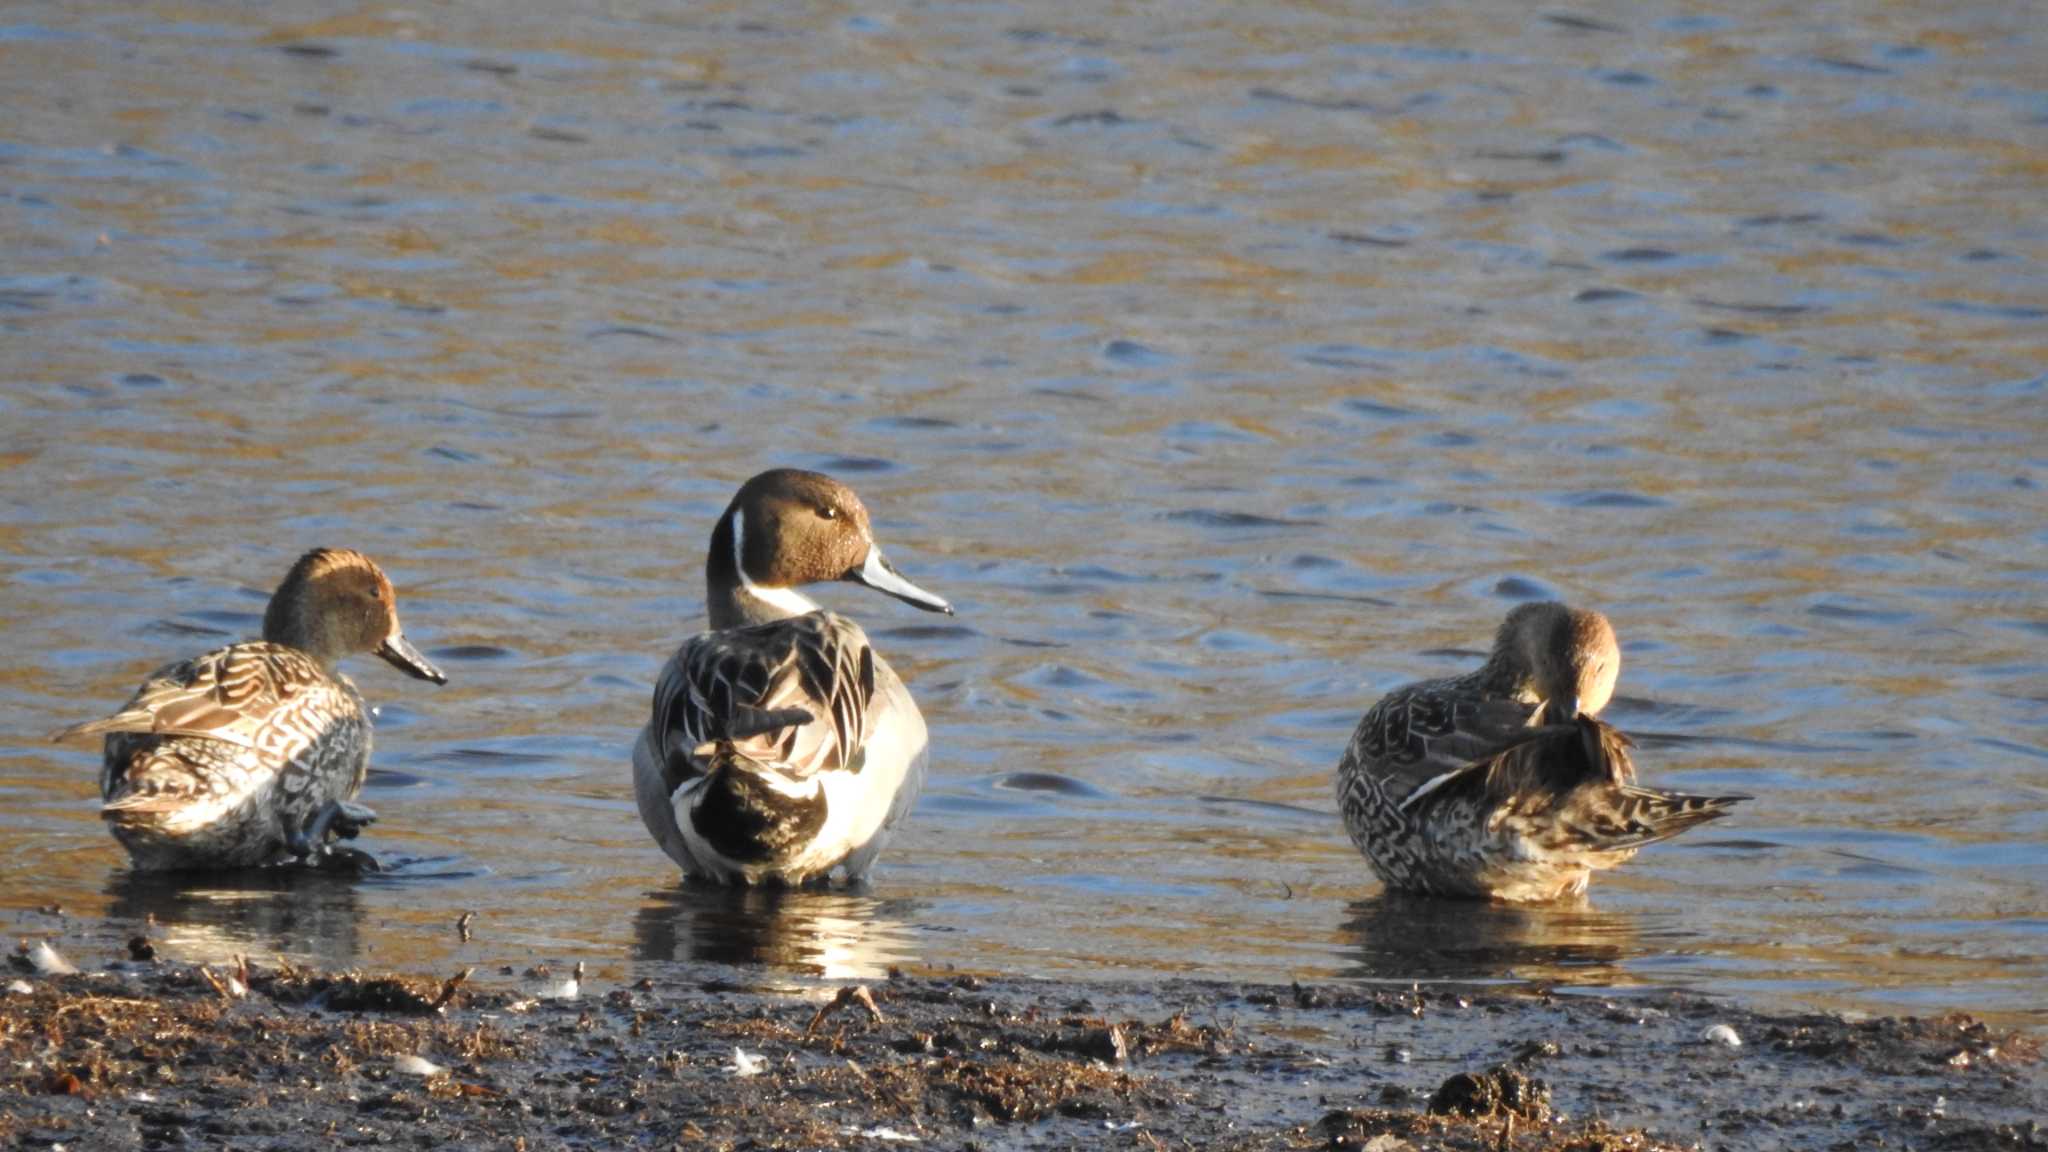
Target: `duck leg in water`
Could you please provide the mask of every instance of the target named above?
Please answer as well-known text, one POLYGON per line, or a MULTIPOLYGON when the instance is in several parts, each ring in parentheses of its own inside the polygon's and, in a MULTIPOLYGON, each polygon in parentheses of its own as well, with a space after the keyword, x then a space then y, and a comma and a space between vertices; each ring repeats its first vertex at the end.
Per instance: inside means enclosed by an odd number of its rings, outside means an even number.
POLYGON ((321 866, 330 864, 351 866, 358 870, 377 871, 379 866, 371 855, 352 849, 337 850, 328 844, 330 836, 336 840, 353 839, 377 819, 376 813, 367 806, 347 801, 329 801, 312 818, 305 829, 293 838, 287 848, 295 858, 321 866))

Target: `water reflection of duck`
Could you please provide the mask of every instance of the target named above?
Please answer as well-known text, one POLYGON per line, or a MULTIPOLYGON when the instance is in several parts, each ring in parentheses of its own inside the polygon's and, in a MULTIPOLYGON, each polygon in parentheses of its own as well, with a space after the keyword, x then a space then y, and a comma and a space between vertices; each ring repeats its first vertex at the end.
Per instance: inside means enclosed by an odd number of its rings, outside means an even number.
POLYGON ((636 958, 647 963, 692 962, 764 967, 825 977, 870 979, 886 975, 889 966, 913 959, 905 924, 891 912, 900 909, 900 902, 886 902, 855 892, 813 889, 727 888, 704 883, 687 883, 681 887, 651 892, 635 916, 636 958))
POLYGON ((1633 915, 1595 910, 1582 903, 1535 908, 1505 904, 1450 901, 1389 891, 1351 903, 1341 932, 1356 965, 1346 977, 1398 981, 1516 981, 1551 984, 1617 985, 1632 982, 1619 965, 1637 950, 1640 928, 1633 915))
POLYGON ((113 874, 105 890, 112 900, 107 919, 142 930, 141 924, 153 915, 157 925, 147 932, 161 956, 188 963, 219 963, 239 954, 267 958, 278 954, 335 968, 350 966, 358 960, 361 913, 356 879, 344 874, 313 869, 279 868, 221 873, 163 873, 124 869, 113 874))

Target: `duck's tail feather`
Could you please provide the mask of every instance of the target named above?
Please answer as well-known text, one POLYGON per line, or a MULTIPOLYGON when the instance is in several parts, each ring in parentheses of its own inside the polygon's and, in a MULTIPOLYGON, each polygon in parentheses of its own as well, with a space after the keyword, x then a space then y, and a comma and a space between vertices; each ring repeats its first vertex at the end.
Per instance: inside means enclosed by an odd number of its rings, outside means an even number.
POLYGON ((79 723, 66 728, 50 737, 52 742, 59 743, 115 733, 151 733, 155 731, 156 714, 147 710, 135 710, 118 713, 101 719, 79 723))
POLYGON ((815 718, 812 712, 802 707, 788 707, 767 709, 739 706, 734 708, 726 723, 726 739, 738 742, 785 728, 796 727, 811 723, 815 718))
POLYGON ((1674 837, 1692 828, 1726 816, 1736 804, 1753 798, 1746 795, 1704 796, 1674 792, 1631 784, 1622 786, 1611 793, 1614 798, 1597 823, 1600 847, 1607 851, 1631 850, 1674 837))

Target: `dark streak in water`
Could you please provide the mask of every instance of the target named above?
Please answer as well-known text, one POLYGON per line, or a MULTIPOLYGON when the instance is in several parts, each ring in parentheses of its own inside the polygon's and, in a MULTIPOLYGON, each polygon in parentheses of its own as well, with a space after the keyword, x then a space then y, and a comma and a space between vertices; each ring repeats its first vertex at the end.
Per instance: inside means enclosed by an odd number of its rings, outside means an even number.
POLYGON ((1320 520, 1280 518, 1234 511, 1206 509, 1188 509, 1165 513, 1162 518, 1169 521, 1194 524, 1199 526, 1229 530, 1308 527, 1320 525, 1320 520))
POLYGON ((1202 803, 1220 806, 1248 808, 1319 821, 1329 821, 1332 817, 1331 813, 1285 803, 1246 798, 1211 795, 1200 795, 1196 799, 1202 803))
POLYGON ((1889 75, 1893 74, 1891 69, 1845 58, 1829 56, 1812 56, 1807 58, 1813 63, 1832 70, 1859 75, 1889 75))
POLYGON ((1086 564, 1072 567, 1061 566, 1051 570, 1052 574, 1065 579, 1078 580, 1097 580, 1105 582, 1129 584, 1156 583, 1160 578, 1155 575, 1126 573, 1097 564, 1086 564))
POLYGON ((1623 249, 1613 250, 1603 253, 1603 258, 1616 262, 1635 263, 1652 263, 1669 261, 1677 258, 1679 253, 1666 249, 1651 247, 1632 247, 1623 249))
POLYGON ((1668 502, 1658 498, 1630 492, 1608 490, 1567 494, 1561 498, 1561 502, 1571 507, 1601 509, 1633 509, 1666 507, 1668 502))
POLYGON ((1639 746, 1647 747, 1693 746, 1700 747, 1723 747, 1808 754, 1842 755, 1869 751, 1866 747, 1856 745, 1774 740, 1712 734, 1631 730, 1627 733, 1639 746))
POLYGON ((1802 225, 1820 222, 1825 219, 1824 214, 1809 212, 1799 213, 1780 213, 1756 215, 1744 218, 1737 223, 1744 227, 1766 227, 1788 225, 1802 225))
POLYGON ((1305 97, 1262 86, 1251 89, 1248 94, 1252 99, 1328 111, 1363 112, 1379 115, 1393 114, 1397 109, 1356 98, 1338 98, 1332 99, 1305 97))
POLYGON ((931 624, 913 624, 880 629, 870 629, 869 633, 872 637, 909 642, 936 642, 972 638, 981 635, 977 630, 963 625, 931 624))
POLYGON ((556 761, 559 757, 548 755, 464 747, 432 753, 419 758, 422 762, 466 767, 487 764, 535 764, 556 761))
POLYGON ((864 456, 832 456, 820 462, 818 470, 831 473, 877 474, 896 470, 897 465, 892 461, 876 457, 864 456))
POLYGON ((891 428, 914 431, 951 429, 960 427, 955 421, 940 418, 909 415, 879 417, 868 421, 869 426, 880 428, 891 428))
POLYGON ((991 786, 997 790, 1056 794, 1075 798, 1106 799, 1110 794, 1085 782, 1059 774, 1036 771, 1019 771, 998 775, 991 780, 991 786))
POLYGON ((1418 655, 1430 658, 1470 660, 1483 660, 1491 654, 1487 651, 1454 647, 1441 647, 1422 650, 1418 655))
POLYGON ((214 638, 225 638, 235 634, 221 629, 178 621, 173 619, 160 619, 143 626, 142 632, 149 634, 214 638))
POLYGON ((1054 120, 1051 125, 1057 128, 1081 126, 1096 126, 1113 127, 1129 123, 1127 119, 1114 109, 1101 109, 1065 115, 1054 120))
POLYGON ((636 326, 614 325, 597 328, 587 335, 587 339, 596 340, 612 337, 628 337, 663 343, 675 343, 674 338, 653 330, 636 326))
POLYGON ((1790 316, 1819 311, 1816 307, 1809 305, 1718 301, 1706 298, 1695 298, 1693 304, 1705 308, 1753 315, 1776 316, 1790 316))
POLYGON ((1973 301, 1951 299, 1932 301, 1933 306, 1942 310, 1964 315, 1981 316, 2001 319, 2032 320, 2048 318, 2048 309, 2033 306, 1989 304, 1973 301))
POLYGON ((1411 410, 1359 397, 1353 397, 1343 400, 1344 407, 1360 414, 1383 420, 1403 420, 1415 418, 1418 414, 1411 410))
POLYGON ((1351 603, 1384 608, 1395 607, 1395 601, 1362 594, 1345 594, 1273 589, 1257 589, 1257 594, 1268 599, 1299 600, 1351 603))
POLYGON ((1640 294, 1629 290, 1612 288, 1590 288, 1578 292, 1573 298, 1576 303, 1597 303, 1640 298, 1640 294))
POLYGON ((1824 618, 1897 624, 1911 620, 1913 613, 1904 610, 1883 608, 1867 604, 1822 601, 1808 607, 1807 614, 1824 618))
POLYGON ((523 410, 506 407, 479 404, 458 399, 447 399, 442 401, 450 406, 512 418, 539 421, 562 421, 590 419, 598 414, 595 410, 584 408, 560 408, 533 410, 523 410))
POLYGON ((432 649, 430 654, 439 659, 458 662, 479 662, 501 660, 513 657, 516 653, 506 648, 488 645, 456 645, 432 649))
POLYGON ((2048 761, 2048 749, 2033 746, 1996 738, 1980 737, 1971 742, 1980 746, 2040 760, 2048 761))
POLYGON ((1497 581, 1492 590, 1494 594, 1501 597, 1521 601, 1562 599, 1555 588, 1538 580, 1516 576, 1509 576, 1497 581))
POLYGON ((1408 246, 1410 242, 1406 240, 1376 236, 1364 233, 1346 232, 1331 232, 1330 238, 1340 243, 1351 245, 1384 248, 1400 248, 1408 246))
POLYGON ((1573 13, 1545 13, 1542 18, 1553 25, 1577 32, 1595 32, 1619 34, 1628 32, 1625 27, 1598 19, 1573 13))

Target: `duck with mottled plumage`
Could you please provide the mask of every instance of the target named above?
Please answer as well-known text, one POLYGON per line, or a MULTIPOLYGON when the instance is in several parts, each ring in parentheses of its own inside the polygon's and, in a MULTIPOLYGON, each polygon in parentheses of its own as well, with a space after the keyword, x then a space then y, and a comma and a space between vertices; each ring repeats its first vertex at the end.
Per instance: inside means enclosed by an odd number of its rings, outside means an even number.
POLYGON ((376 814, 352 801, 365 782, 372 727, 361 695, 335 664, 350 653, 373 652, 412 676, 441 684, 447 678, 406 639, 400 627, 392 585, 374 561, 355 551, 322 548, 301 556, 268 602, 261 640, 238 643, 156 670, 117 715, 67 728, 56 740, 104 735, 101 781, 104 820, 141 870, 222 869, 263 865, 287 857, 325 857, 330 836, 351 837, 376 814))
POLYGON ((1550 602, 1520 605, 1507 615, 1487 662, 1473 673, 1407 685, 1387 694, 1363 717, 1337 770, 1337 791, 1345 827, 1382 881, 1392 890, 1520 902, 1548 901, 1584 892, 1593 872, 1622 864, 1641 848, 1722 816, 1744 796, 1704 797, 1638 786, 1626 735, 1595 717, 1612 696, 1621 661, 1613 627, 1602 614, 1550 602))
POLYGON ((635 793, 643 821, 662 848, 688 875, 720 883, 801 885, 841 872, 852 882, 863 879, 921 790, 928 757, 927 727, 907 687, 870 644, 859 624, 810 602, 797 587, 828 581, 857 582, 928 611, 952 614, 947 602, 905 579, 882 557, 863 503, 849 487, 818 472, 778 469, 760 473, 741 487, 713 529, 706 565, 708 630, 687 640, 664 667, 654 692, 651 716, 633 750, 635 793))

